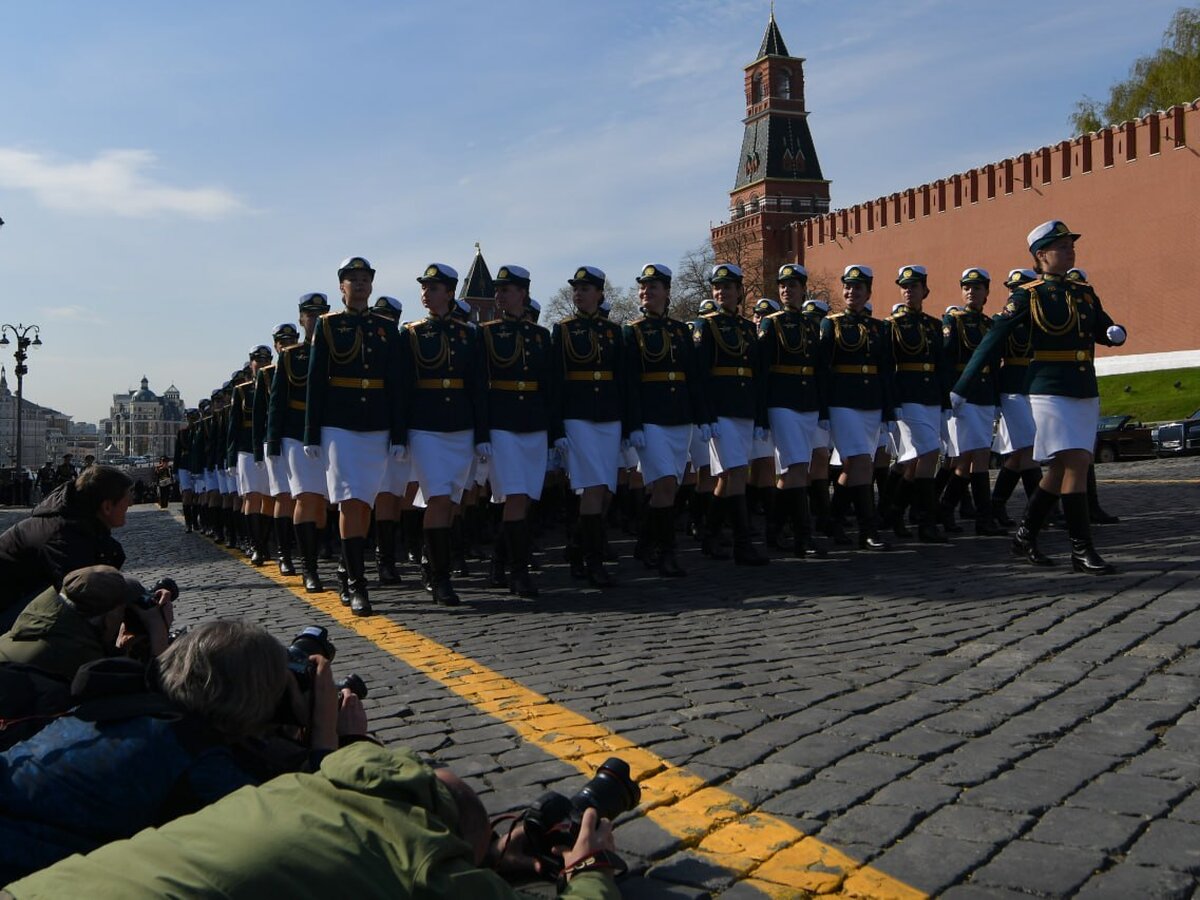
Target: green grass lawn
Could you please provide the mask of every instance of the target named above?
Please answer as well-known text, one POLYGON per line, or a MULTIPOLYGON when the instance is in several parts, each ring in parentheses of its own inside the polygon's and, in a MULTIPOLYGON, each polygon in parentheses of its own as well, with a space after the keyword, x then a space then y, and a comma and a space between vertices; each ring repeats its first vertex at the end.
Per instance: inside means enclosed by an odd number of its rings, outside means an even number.
POLYGON ((1098 378, 1102 415, 1129 414, 1146 423, 1185 418, 1200 407, 1200 367, 1103 376, 1098 378))

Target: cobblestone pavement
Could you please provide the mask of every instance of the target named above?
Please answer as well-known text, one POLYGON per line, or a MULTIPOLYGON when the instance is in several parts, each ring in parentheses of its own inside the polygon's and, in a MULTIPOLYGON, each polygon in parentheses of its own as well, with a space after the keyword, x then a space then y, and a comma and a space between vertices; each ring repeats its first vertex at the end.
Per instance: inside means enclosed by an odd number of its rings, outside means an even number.
MULTIPOLYGON (((778 559, 766 569, 748 570, 703 559, 686 540, 689 579, 663 584, 623 557, 613 592, 579 589, 553 551, 544 554, 538 603, 494 595, 478 576, 460 581, 465 605, 453 611, 433 606, 414 585, 372 592, 379 616, 356 622, 341 612, 332 593, 313 605, 199 536, 185 534, 176 514, 139 507, 121 533, 133 575, 175 574, 185 592, 177 616, 184 622, 231 615, 262 623, 284 641, 306 623, 327 624, 338 647, 337 671, 357 671, 369 682, 371 723, 383 740, 415 747, 467 776, 492 812, 522 807, 548 787, 571 793, 583 784, 588 748, 633 755, 636 770, 683 787, 654 792, 656 810, 621 821, 616 839, 632 870, 622 887, 625 897, 795 897, 807 890, 844 896, 1045 897, 1190 897, 1197 891, 1200 850, 1200 459, 1114 464, 1100 467, 1102 501, 1122 522, 1096 529, 1097 545, 1122 573, 1106 580, 1013 564, 1004 538, 960 538, 946 548, 901 544, 887 554, 835 553, 826 561, 778 559), (532 691, 549 700, 561 733, 532 732, 521 721, 532 691), (492 674, 464 674, 470 660, 492 674), (593 741, 573 754, 561 746, 593 741)), ((1047 531, 1043 549, 1066 560, 1065 533, 1047 531)))

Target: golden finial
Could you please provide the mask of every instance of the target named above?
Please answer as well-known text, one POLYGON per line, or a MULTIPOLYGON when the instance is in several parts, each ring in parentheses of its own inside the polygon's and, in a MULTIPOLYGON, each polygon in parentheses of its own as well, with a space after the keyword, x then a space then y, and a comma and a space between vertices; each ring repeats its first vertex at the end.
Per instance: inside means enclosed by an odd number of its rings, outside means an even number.
POLYGON ((480 242, 476 241, 474 245, 477 255, 481 255, 481 247, 480 242))

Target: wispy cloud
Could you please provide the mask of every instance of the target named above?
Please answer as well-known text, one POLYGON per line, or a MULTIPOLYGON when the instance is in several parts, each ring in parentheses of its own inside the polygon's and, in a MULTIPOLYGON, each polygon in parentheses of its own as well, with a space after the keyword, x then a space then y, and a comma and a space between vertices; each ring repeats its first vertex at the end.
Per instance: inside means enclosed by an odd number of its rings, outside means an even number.
POLYGON ((52 319, 74 322, 97 324, 106 320, 90 308, 78 305, 69 305, 66 306, 44 308, 44 313, 52 319))
POLYGON ((61 211, 90 214, 104 214, 138 218, 167 215, 206 219, 220 218, 245 210, 243 202, 230 191, 214 187, 187 188, 171 186, 155 179, 151 173, 158 158, 151 151, 139 149, 107 150, 88 161, 61 161, 27 150, 0 147, 0 188, 30 191, 42 205, 61 211))

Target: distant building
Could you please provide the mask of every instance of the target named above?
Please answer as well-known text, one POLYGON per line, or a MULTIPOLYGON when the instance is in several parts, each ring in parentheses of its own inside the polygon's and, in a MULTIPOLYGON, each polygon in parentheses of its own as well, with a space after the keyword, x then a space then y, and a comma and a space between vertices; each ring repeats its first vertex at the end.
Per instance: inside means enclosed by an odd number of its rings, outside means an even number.
MULTIPOLYGON (((22 431, 21 438, 22 449, 21 458, 23 466, 36 469, 48 460, 56 457, 63 443, 62 438, 64 430, 70 424, 70 417, 53 409, 41 406, 23 398, 21 406, 22 431)), ((5 368, 0 366, 0 466, 7 467, 16 464, 16 395, 9 389, 5 368)))
POLYGON ((100 423, 105 457, 169 456, 173 454, 176 434, 185 420, 185 407, 178 390, 173 384, 160 396, 150 390, 147 377, 143 376, 139 390, 114 394, 109 417, 100 423))
POLYGON ((478 322, 488 322, 498 317, 495 299, 495 286, 487 265, 482 255, 478 241, 475 245, 475 255, 465 278, 460 284, 459 299, 465 300, 472 308, 472 320, 478 322))

